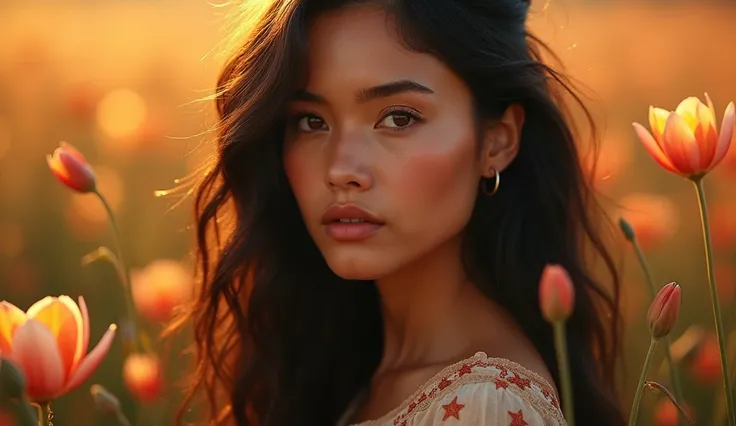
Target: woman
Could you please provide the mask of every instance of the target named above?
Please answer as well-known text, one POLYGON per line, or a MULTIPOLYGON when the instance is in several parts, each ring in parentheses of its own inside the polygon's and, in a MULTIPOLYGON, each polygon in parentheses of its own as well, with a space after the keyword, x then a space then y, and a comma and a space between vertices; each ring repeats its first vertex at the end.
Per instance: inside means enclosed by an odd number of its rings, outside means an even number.
POLYGON ((566 87, 559 76, 539 60, 536 40, 524 30, 529 4, 522 0, 404 0, 398 1, 270 0, 246 21, 241 45, 224 67, 216 97, 219 116, 217 158, 197 190, 198 244, 203 288, 191 312, 199 358, 196 391, 205 390, 213 422, 242 425, 562 425, 552 333, 539 311, 537 295, 540 272, 549 262, 565 266, 576 286, 576 307, 568 326, 577 425, 624 425, 613 388, 618 312, 618 282, 612 260, 594 226, 598 214, 583 176, 572 133, 557 101, 566 87), (616 285, 610 295, 593 279, 583 260, 586 240, 605 261, 616 285))

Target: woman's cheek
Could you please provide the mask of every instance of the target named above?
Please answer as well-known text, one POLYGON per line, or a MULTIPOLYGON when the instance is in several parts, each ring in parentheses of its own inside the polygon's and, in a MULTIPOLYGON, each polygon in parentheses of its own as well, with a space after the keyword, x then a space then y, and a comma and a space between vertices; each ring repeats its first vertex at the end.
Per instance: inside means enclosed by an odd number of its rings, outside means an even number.
POLYGON ((420 155, 415 155, 405 161, 400 167, 401 172, 393 191, 392 198, 400 201, 406 206, 407 221, 424 222, 433 222, 434 226, 443 227, 448 226, 463 227, 469 218, 476 198, 478 174, 474 165, 474 143, 470 141, 459 141, 451 149, 420 155))

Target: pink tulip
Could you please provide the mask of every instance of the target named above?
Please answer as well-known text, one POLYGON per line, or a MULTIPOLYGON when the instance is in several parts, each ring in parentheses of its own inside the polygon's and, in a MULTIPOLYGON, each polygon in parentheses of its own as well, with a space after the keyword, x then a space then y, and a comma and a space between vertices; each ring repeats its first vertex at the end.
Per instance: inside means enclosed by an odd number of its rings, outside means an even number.
POLYGON ((139 353, 135 353, 128 356, 124 362, 123 371, 123 378, 126 386, 132 395, 142 402, 151 402, 159 396, 163 385, 163 371, 159 359, 154 355, 139 353))
POLYGON ((647 315, 650 332, 653 338, 658 339, 664 337, 671 331, 675 324, 678 316, 681 302, 681 288, 677 283, 673 282, 664 286, 659 290, 650 307, 647 315))
POLYGON ((706 92, 705 96, 707 105, 703 104, 697 97, 688 97, 680 103, 674 112, 649 106, 649 121, 651 133, 638 123, 633 123, 636 132, 648 152, 660 166, 673 173, 690 178, 701 176, 711 170, 723 160, 727 153, 734 133, 734 126, 736 119, 736 112, 733 101, 726 108, 719 133, 716 126, 716 115, 714 106, 706 92))
POLYGON ((564 267, 557 265, 547 265, 544 269, 540 280, 539 293, 540 306, 543 315, 546 320, 552 323, 566 320, 571 315, 574 308, 574 289, 572 281, 564 267))
POLYGON ((163 259, 152 262, 141 271, 133 271, 131 289, 136 310, 145 318, 152 321, 162 322, 171 319, 176 309, 188 301, 193 293, 193 274, 178 261, 163 259))
POLYGON ((7 301, 0 302, 0 356, 7 358, 16 364, 26 377, 28 398, 32 401, 43 404, 72 390, 80 385, 91 376, 109 350, 115 334, 116 326, 111 325, 96 347, 87 355, 90 325, 86 305, 83 298, 79 296, 79 306, 69 296, 49 297, 34 303, 26 313, 7 301))
POLYGON ((96 188, 96 178, 93 170, 83 155, 75 148, 71 145, 64 142, 61 142, 59 147, 54 151, 52 155, 47 155, 47 163, 52 172, 59 181, 69 188, 78 192, 84 193, 93 192, 96 188))

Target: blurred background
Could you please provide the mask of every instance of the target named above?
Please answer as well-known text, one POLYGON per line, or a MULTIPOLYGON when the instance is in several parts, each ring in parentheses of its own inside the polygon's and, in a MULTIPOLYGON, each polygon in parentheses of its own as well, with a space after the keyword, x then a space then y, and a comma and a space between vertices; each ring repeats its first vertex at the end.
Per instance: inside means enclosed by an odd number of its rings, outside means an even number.
MULTIPOLYGON (((207 130, 214 122, 213 105, 201 99, 211 94, 223 58, 217 44, 224 38, 224 20, 232 6, 220 6, 201 0, 96 0, 35 1, 1 0, 0 5, 0 269, 0 300, 8 300, 24 310, 46 295, 85 296, 92 321, 91 339, 94 344, 110 323, 118 322, 125 311, 122 289, 113 268, 103 262, 82 267, 79 259, 101 245, 114 247, 103 207, 94 196, 73 194, 55 181, 44 159, 64 140, 81 149, 98 173, 99 184, 118 218, 126 261, 138 274, 157 268, 155 278, 168 286, 187 285, 185 274, 193 242, 190 199, 154 196, 156 190, 172 188, 199 165, 213 149, 207 130)), ((683 287, 683 311, 673 336, 686 335, 677 348, 688 403, 701 425, 716 424, 712 414, 719 399, 720 373, 703 253, 697 201, 692 184, 659 169, 636 140, 630 122, 646 123, 649 104, 673 110, 684 97, 711 94, 720 123, 725 105, 736 98, 736 73, 731 53, 736 35, 736 1, 694 1, 534 0, 530 27, 563 59, 567 73, 587 87, 588 102, 598 122, 602 146, 595 179, 603 202, 615 220, 622 213, 636 226, 658 284, 677 280, 683 287)), ((166 388, 158 399, 138 410, 120 378, 123 355, 119 338, 91 380, 82 388, 54 402, 57 423, 79 426, 112 424, 111 420, 93 410, 87 386, 99 382, 119 397, 128 416, 149 425, 169 424, 179 401, 178 385, 186 358, 178 356, 183 341, 165 345, 166 388)), ((706 181, 721 298, 728 329, 733 328, 736 269, 736 148, 706 181)), ((648 288, 630 248, 619 238, 618 251, 623 260, 626 369, 622 369, 622 401, 628 407, 649 341, 644 318, 649 302, 648 288)), ((654 392, 645 394, 641 424, 673 425, 674 410, 654 392)), ((155 337, 162 327, 149 324, 149 332, 155 337)), ((655 371, 662 357, 659 351, 655 371)))

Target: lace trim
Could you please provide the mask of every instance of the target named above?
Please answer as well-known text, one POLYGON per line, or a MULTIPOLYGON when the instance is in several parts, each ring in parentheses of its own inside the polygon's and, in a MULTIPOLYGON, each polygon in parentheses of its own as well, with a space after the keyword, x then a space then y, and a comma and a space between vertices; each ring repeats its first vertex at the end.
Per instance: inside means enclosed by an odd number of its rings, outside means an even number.
POLYGON ((494 383, 497 389, 502 388, 510 391, 532 405, 534 409, 544 416, 555 419, 562 425, 566 423, 560 411, 557 395, 553 386, 537 373, 529 370, 517 363, 504 358, 495 358, 489 357, 483 352, 477 352, 474 356, 451 365, 440 371, 395 409, 378 419, 362 422, 353 426, 370 426, 379 424, 393 418, 392 425, 397 426, 405 425, 410 415, 427 409, 436 399, 446 395, 464 384, 479 383, 494 383))

